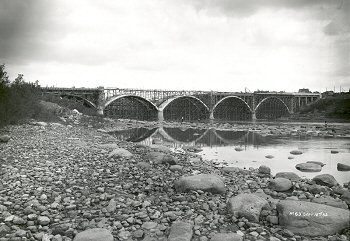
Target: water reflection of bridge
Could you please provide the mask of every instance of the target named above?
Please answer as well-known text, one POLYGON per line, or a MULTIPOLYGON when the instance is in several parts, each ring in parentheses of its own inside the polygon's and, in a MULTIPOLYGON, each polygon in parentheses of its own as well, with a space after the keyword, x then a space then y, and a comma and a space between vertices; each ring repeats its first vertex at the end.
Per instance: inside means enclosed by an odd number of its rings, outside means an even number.
POLYGON ((265 138, 255 132, 247 131, 233 131, 210 129, 199 129, 189 128, 185 129, 168 127, 160 127, 151 129, 143 128, 135 128, 113 132, 109 133, 120 140, 129 141, 147 145, 150 145, 156 143, 168 143, 175 147, 184 146, 215 146, 238 145, 259 145, 262 143, 266 142, 265 138))

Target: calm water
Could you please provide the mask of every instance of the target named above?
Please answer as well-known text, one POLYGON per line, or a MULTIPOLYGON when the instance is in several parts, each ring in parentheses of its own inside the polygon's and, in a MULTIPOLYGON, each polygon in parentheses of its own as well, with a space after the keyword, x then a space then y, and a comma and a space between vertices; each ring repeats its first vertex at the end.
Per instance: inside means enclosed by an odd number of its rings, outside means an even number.
POLYGON ((320 138, 316 137, 302 138, 287 138, 265 137, 253 132, 245 131, 226 131, 211 129, 196 129, 164 128, 150 129, 142 128, 137 128, 109 133, 119 139, 147 145, 156 144, 161 144, 175 148, 180 148, 184 146, 198 146, 203 149, 199 153, 205 160, 210 160, 230 166, 236 166, 242 168, 247 168, 252 167, 257 168, 261 165, 265 165, 270 167, 273 174, 283 171, 292 171, 296 173, 300 176, 311 178, 320 174, 332 174, 339 183, 350 182, 350 171, 346 172, 341 172, 337 170, 337 162, 350 165, 350 138, 344 138, 340 139, 332 138, 320 138), (307 161, 319 161, 325 163, 321 172, 311 173, 301 172, 295 168, 295 165, 307 161), (294 156, 289 153, 292 150, 301 150, 304 154, 294 156), (336 150, 340 152, 336 154, 331 154, 331 150, 336 150), (265 158, 266 155, 274 155, 272 159, 265 158), (243 151, 236 151, 235 147, 240 147, 243 151), (295 159, 288 159, 291 155, 295 159))

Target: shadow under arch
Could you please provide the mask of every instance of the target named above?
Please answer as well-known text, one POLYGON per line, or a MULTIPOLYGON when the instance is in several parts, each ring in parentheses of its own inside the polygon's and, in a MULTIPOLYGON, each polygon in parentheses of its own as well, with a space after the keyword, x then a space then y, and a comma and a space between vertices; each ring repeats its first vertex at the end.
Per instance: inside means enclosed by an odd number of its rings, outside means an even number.
POLYGON ((278 97, 274 96, 270 96, 265 98, 259 102, 255 109, 256 118, 259 119, 275 119, 286 116, 289 116, 291 112, 290 111, 289 107, 285 104, 285 102, 278 97))
POLYGON ((191 121, 204 120, 209 119, 210 111, 207 105, 203 101, 198 98, 194 96, 177 96, 169 99, 165 101, 158 107, 160 111, 163 111, 163 115, 165 120, 182 120, 191 121))
POLYGON ((216 103, 213 108, 213 115, 214 119, 221 120, 230 120, 234 121, 239 120, 248 120, 252 119, 252 110, 248 104, 241 98, 237 96, 228 96, 223 98, 216 103))
POLYGON ((156 120, 158 113, 158 108, 155 104, 148 100, 142 97, 135 95, 120 95, 112 98, 106 101, 104 105, 104 110, 105 116, 120 118, 132 119, 145 120, 156 120))

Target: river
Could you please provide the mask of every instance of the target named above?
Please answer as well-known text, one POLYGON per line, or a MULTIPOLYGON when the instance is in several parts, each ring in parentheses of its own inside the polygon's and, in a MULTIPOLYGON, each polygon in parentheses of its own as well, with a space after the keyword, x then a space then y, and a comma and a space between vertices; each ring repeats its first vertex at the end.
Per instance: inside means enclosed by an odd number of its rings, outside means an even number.
POLYGON ((342 163, 350 166, 350 138, 329 138, 313 136, 301 136, 295 135, 291 137, 262 135, 253 131, 244 130, 234 131, 230 130, 186 128, 166 127, 160 127, 151 129, 143 128, 134 128, 110 133, 118 139, 147 145, 160 144, 168 146, 172 148, 176 151, 180 151, 183 146, 193 146, 200 147, 202 151, 198 152, 205 160, 209 160, 214 162, 221 166, 234 166, 242 168, 257 168, 261 165, 265 165, 271 168, 272 173, 292 171, 303 177, 312 178, 317 175, 322 174, 330 174, 334 176, 339 183, 350 182, 350 171, 345 172, 337 170, 337 163, 342 163), (308 161, 317 161, 325 164, 320 172, 301 172, 295 168, 296 165, 308 161), (293 155, 289 152, 293 150, 300 150, 304 153, 300 155, 293 155), (333 154, 331 150, 338 152, 333 154), (268 154, 271 158, 267 158, 268 154))

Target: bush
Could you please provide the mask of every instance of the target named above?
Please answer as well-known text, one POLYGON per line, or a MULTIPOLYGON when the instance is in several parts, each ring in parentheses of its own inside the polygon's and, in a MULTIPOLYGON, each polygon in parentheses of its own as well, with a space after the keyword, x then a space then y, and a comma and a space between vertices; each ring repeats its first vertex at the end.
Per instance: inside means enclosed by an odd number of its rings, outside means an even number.
POLYGON ((29 118, 33 118, 38 111, 39 110, 38 101, 41 95, 41 90, 39 84, 27 83, 23 80, 23 75, 19 74, 17 78, 11 83, 5 70, 5 66, 0 64, 0 127, 9 124, 14 124, 23 119, 29 118))

